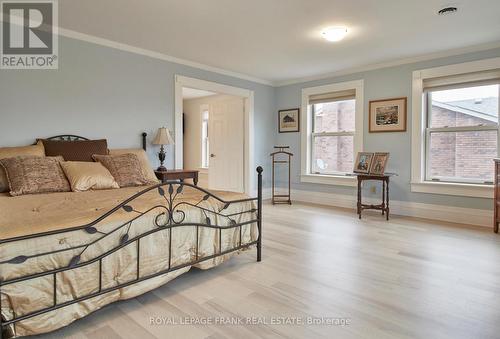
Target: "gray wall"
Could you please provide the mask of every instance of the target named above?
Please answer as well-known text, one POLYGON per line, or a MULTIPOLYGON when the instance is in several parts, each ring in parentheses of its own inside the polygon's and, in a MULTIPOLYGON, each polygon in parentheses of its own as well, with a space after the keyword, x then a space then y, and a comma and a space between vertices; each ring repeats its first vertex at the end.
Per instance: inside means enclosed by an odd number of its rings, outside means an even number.
MULTIPOLYGON (((249 89, 255 92, 255 165, 263 165, 265 169, 265 186, 269 186, 270 168, 269 154, 274 144, 289 144, 294 152, 293 165, 293 188, 348 194, 353 194, 353 188, 300 183, 300 133, 277 134, 277 109, 300 107, 301 88, 357 79, 365 79, 365 151, 390 151, 391 155, 388 170, 400 173, 391 186, 392 198, 396 200, 421 202, 486 209, 491 208, 491 200, 415 193, 410 193, 410 132, 402 133, 369 134, 367 130, 368 100, 405 96, 411 101, 411 78, 413 70, 500 56, 500 49, 480 52, 353 74, 327 79, 275 88, 161 60, 67 38, 60 37, 60 68, 54 71, 34 70, 0 70, 0 147, 30 144, 38 137, 44 137, 64 133, 72 133, 94 138, 107 138, 110 148, 140 146, 140 132, 147 131, 151 140, 158 126, 164 125, 173 129, 174 119, 174 75, 178 74, 249 89)), ((158 162, 154 153, 159 150, 149 144, 149 153, 155 167, 158 162)), ((173 167, 173 147, 168 147, 168 166, 173 167)), ((411 104, 408 108, 408 130, 411 129, 411 104)))
MULTIPOLYGON (((411 166, 411 121, 412 117, 411 100, 412 72, 415 70, 500 56, 500 49, 492 50, 392 67, 357 73, 326 79, 280 87, 276 89, 276 105, 275 112, 280 109, 300 107, 301 103, 301 89, 303 88, 351 80, 364 79, 364 110, 365 114, 364 133, 364 151, 387 151, 391 153, 387 170, 396 172, 400 175, 391 182, 391 199, 405 201, 420 202, 433 204, 484 209, 492 209, 491 199, 468 198, 442 195, 411 193, 410 188, 411 166), (368 133, 368 104, 370 100, 408 96, 408 127, 406 133, 368 133)), ((293 188, 297 189, 345 194, 353 194, 355 189, 346 187, 300 183, 300 133, 288 133, 280 134, 276 132, 276 143, 290 145, 295 155, 293 159, 293 188)), ((274 123, 277 132, 277 118, 274 123)))
MULTIPOLYGON (((148 57, 67 38, 60 37, 59 46, 59 70, 0 70, 0 147, 31 144, 38 137, 45 137, 66 133, 81 135, 91 138, 108 138, 109 148, 128 147, 140 147, 140 132, 145 131, 149 134, 148 139, 152 139, 157 128, 164 125, 173 130, 174 124, 174 75, 177 74, 249 89, 255 91, 255 150, 255 166, 262 165, 268 169, 270 161, 267 155, 268 146, 274 142, 274 87, 263 85, 148 57)), ((157 166, 158 162, 155 153, 159 150, 152 145, 148 145, 153 166, 157 166)), ((173 147, 168 146, 168 167, 173 167, 173 147)), ((265 183, 267 183, 270 172, 265 171, 265 183)))

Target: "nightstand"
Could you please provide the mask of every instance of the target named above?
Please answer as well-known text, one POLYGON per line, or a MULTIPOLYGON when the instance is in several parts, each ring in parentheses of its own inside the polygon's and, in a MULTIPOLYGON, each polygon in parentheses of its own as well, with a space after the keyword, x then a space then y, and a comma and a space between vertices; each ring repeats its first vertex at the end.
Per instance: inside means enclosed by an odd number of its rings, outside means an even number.
POLYGON ((156 170, 154 171, 157 178, 161 180, 163 183, 169 180, 178 180, 182 182, 186 179, 192 179, 195 186, 196 185, 198 184, 198 179, 199 171, 197 170, 189 170, 177 169, 175 170, 160 171, 156 170))

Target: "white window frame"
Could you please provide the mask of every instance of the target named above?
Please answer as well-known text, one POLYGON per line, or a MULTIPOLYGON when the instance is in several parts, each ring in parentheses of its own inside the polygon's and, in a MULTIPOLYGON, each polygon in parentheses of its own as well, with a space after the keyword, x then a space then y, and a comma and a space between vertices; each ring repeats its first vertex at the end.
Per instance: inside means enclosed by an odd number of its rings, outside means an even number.
MULTIPOLYGON (((427 159, 426 144, 428 140, 426 98, 424 94, 423 85, 424 79, 428 79, 451 76, 463 75, 468 73, 481 72, 500 68, 500 58, 488 59, 414 71, 412 78, 412 156, 411 179, 411 192, 439 194, 472 197, 489 198, 493 198, 493 185, 487 184, 464 183, 454 182, 436 182, 426 180, 427 169, 425 167, 428 163, 427 159)), ((448 127, 447 131, 452 131, 448 127)), ((493 167, 493 158, 491 165, 493 167)))
MULTIPOLYGON (((318 173, 314 171, 315 165, 314 166, 315 153, 313 145, 314 145, 314 139, 320 137, 335 137, 350 136, 355 137, 355 131, 346 131, 342 131, 332 132, 311 132, 311 173, 317 175, 331 175, 344 176, 348 173, 341 172, 327 173, 318 173)), ((311 110, 312 130, 314 130, 315 118, 315 114, 314 105, 309 105, 311 106, 311 110)), ((336 100, 332 100, 331 102, 337 102, 344 101, 347 99, 340 99, 336 100)))
MULTIPOLYGON (((356 186, 356 182, 355 177, 346 175, 322 174, 314 174, 312 171, 312 144, 313 136, 312 129, 313 125, 312 116, 312 110, 309 101, 309 96, 339 91, 355 90, 355 121, 354 144, 354 155, 363 150, 363 135, 364 127, 363 123, 364 117, 364 99, 363 95, 364 79, 344 82, 307 88, 302 89, 301 120, 301 182, 335 185, 350 186, 356 186)), ((315 133, 317 135, 324 133, 315 133)))
MULTIPOLYGON (((209 166, 205 166, 204 162, 203 161, 204 155, 203 157, 204 151, 203 133, 204 117, 204 112, 208 112, 208 116, 210 114, 209 111, 209 105, 207 104, 204 104, 200 105, 200 158, 200 169, 203 170, 208 170, 209 166)), ((206 159, 209 165, 209 151, 206 153, 206 159)), ((209 150, 208 137, 208 135, 207 134, 207 138, 208 150, 209 150)), ((207 125, 208 123, 208 118, 207 120, 207 125)))
MULTIPOLYGON (((462 183, 475 184, 487 184, 492 186, 493 182, 487 183, 478 179, 455 178, 437 177, 432 178, 428 175, 431 171, 430 164, 430 142, 432 133, 478 132, 487 131, 498 131, 498 125, 483 125, 469 126, 447 127, 449 126, 441 127, 429 127, 432 123, 429 113, 432 109, 432 103, 429 96, 432 96, 431 92, 424 93, 426 104, 426 121, 425 144, 426 154, 425 163, 426 163, 424 176, 426 181, 436 182, 436 180, 439 182, 462 183)), ((472 87, 464 84, 466 86, 460 88, 472 87)))

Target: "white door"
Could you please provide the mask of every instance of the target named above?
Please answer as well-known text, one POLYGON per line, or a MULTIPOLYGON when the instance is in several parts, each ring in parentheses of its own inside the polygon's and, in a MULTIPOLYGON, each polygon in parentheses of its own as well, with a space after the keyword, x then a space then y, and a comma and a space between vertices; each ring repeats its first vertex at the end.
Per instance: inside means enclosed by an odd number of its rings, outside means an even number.
POLYGON ((208 177, 209 189, 221 190, 237 192, 244 192, 244 98, 230 98, 210 105, 209 124, 209 132, 210 152, 208 177))

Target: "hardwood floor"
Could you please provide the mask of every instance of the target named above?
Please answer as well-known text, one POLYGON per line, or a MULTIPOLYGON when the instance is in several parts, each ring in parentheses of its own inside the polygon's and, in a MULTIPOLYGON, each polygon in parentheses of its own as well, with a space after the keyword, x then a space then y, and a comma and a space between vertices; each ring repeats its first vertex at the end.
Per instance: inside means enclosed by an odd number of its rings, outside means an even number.
POLYGON ((255 250, 239 255, 221 266, 207 271, 193 270, 160 288, 134 299, 113 304, 63 329, 38 338, 279 338, 500 338, 500 236, 488 230, 393 216, 388 223, 380 215, 367 212, 359 221, 354 211, 300 204, 291 205, 264 206, 264 246, 262 263, 255 262, 255 250), (151 317, 159 321, 179 322, 187 316, 207 321, 224 318, 232 319, 254 317, 257 324, 232 325, 228 324, 150 324, 151 317), (343 318, 350 322, 346 326, 320 325, 281 325, 271 321, 300 319, 307 322, 308 317, 343 318))

